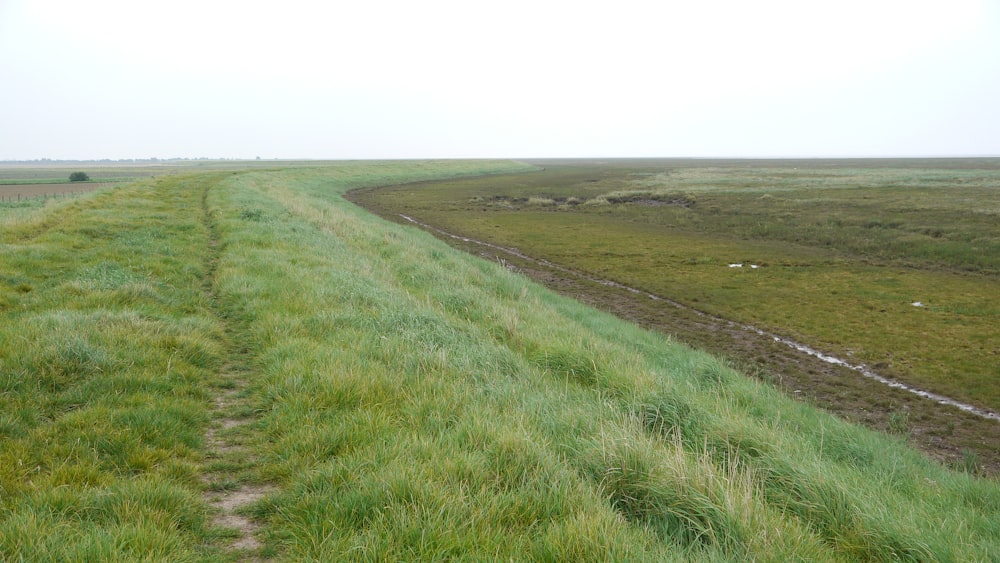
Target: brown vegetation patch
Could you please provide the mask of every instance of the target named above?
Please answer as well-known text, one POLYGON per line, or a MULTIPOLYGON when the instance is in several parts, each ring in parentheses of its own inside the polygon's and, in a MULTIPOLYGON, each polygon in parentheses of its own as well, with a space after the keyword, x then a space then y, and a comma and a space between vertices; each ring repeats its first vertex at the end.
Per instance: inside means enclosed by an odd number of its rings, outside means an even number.
POLYGON ((16 200, 20 198, 55 197, 69 194, 89 192, 110 185, 105 183, 80 182, 60 184, 26 184, 0 185, 0 199, 7 201, 16 200))

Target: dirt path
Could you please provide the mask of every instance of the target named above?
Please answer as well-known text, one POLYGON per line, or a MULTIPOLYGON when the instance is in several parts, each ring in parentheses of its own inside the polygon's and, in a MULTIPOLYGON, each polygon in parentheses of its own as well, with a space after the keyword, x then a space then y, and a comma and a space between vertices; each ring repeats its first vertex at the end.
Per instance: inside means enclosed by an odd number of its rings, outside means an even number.
POLYGON ((209 458, 209 468, 202 478, 206 487, 205 498, 216 510, 213 520, 215 525, 233 530, 236 534, 227 548, 244 552, 257 561, 264 560, 254 554, 263 547, 254 535, 259 529, 259 524, 239 513, 239 509, 259 500, 276 489, 270 486, 249 484, 239 480, 239 470, 252 464, 253 460, 245 446, 246 425, 252 422, 252 418, 242 414, 244 403, 241 394, 244 389, 243 375, 240 370, 225 369, 222 377, 234 386, 216 397, 212 425, 206 435, 206 448, 209 458))
POLYGON ((206 447, 209 457, 209 468, 202 478, 206 487, 205 498, 216 510, 213 519, 215 525, 235 531, 233 541, 226 548, 242 552, 255 561, 263 561, 257 554, 263 546, 254 534, 259 530, 259 525, 251 519, 239 513, 240 509, 262 498, 277 489, 271 486, 249 484, 239 480, 239 469, 247 467, 254 462, 243 443, 247 424, 252 422, 252 418, 241 415, 243 383, 240 371, 230 371, 222 375, 235 386, 216 397, 212 426, 206 434, 206 447))
POLYGON ((219 241, 207 201, 210 188, 206 186, 202 195, 202 210, 204 221, 210 236, 206 258, 204 290, 216 310, 216 315, 225 324, 226 356, 230 360, 219 369, 220 382, 214 402, 211 425, 205 436, 205 446, 208 458, 207 471, 201 476, 205 487, 205 498, 214 509, 213 524, 232 531, 232 539, 225 547, 245 561, 265 561, 262 551, 263 545, 255 535, 261 529, 258 523, 241 513, 241 509, 257 501, 277 489, 273 486, 245 482, 243 478, 246 469, 253 466, 255 460, 246 445, 252 434, 251 424, 254 419, 246 396, 247 380, 252 374, 249 368, 246 347, 241 345, 239 332, 218 305, 215 287, 215 276, 219 255, 219 241))
POLYGON ((406 216, 386 216, 392 220, 421 227, 455 247, 490 260, 497 260, 560 293, 644 326, 669 334, 680 341, 724 357, 740 371, 777 386, 789 395, 820 407, 849 420, 902 437, 935 459, 965 469, 995 475, 1000 474, 1000 420, 996 413, 965 405, 948 404, 947 398, 922 396, 906 385, 896 386, 864 367, 837 360, 804 346, 752 327, 703 313, 667 298, 604 280, 510 249, 450 233, 406 216))

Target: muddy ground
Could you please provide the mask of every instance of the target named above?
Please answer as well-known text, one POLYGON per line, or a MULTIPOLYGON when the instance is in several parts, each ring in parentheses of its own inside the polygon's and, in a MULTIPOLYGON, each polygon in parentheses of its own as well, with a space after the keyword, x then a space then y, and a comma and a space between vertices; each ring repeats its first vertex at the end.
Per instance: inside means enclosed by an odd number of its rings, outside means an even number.
MULTIPOLYGON (((726 320, 704 316, 673 304, 668 300, 653 300, 644 294, 595 282, 586 274, 471 240, 462 240, 430 227, 429 232, 455 247, 488 260, 501 261, 507 266, 562 294, 622 318, 670 335, 676 340, 721 356, 743 373, 774 385, 793 397, 824 409, 843 418, 902 438, 934 459, 955 467, 995 477, 1000 474, 1000 423, 913 394, 864 377, 849 368, 830 364, 726 320)), ((385 218, 410 225, 409 221, 397 215, 385 218)))
POLYGON ((22 184, 0 185, 0 201, 16 201, 20 199, 47 197, 61 197, 69 194, 89 192, 110 184, 100 182, 76 182, 60 184, 22 184))

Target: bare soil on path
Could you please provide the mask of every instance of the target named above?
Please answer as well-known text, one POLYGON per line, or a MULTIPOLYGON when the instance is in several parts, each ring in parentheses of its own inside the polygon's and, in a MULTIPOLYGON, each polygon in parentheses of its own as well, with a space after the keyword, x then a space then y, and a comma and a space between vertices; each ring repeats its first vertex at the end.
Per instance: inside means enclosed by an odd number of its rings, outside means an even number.
POLYGON ((202 480, 206 487, 205 498, 215 510, 213 521, 216 526, 227 528, 235 532, 234 538, 227 548, 250 556, 252 561, 263 561, 261 557, 255 555, 263 546, 254 535, 259 529, 259 524, 239 513, 239 509, 259 500, 276 489, 270 486, 244 483, 237 480, 237 472, 231 468, 249 464, 246 450, 239 442, 239 429, 250 422, 249 418, 240 417, 238 413, 241 403, 240 392, 244 386, 240 372, 227 371, 222 375, 235 386, 216 396, 213 425, 206 434, 206 447, 211 464, 216 468, 203 475, 202 480))
POLYGON ((244 444, 247 439, 249 425, 254 419, 247 414, 245 392, 248 378, 253 374, 246 367, 246 349, 239 344, 239 333, 219 307, 215 286, 215 278, 219 255, 219 239, 208 205, 208 196, 210 188, 206 187, 202 194, 202 206, 203 220, 210 237, 208 244, 203 284, 206 295, 216 309, 215 313, 225 323, 227 362, 219 368, 220 387, 215 397, 212 412, 212 423, 205 436, 205 447, 208 459, 208 467, 201 479, 205 487, 204 498, 215 510, 213 521, 214 525, 233 531, 233 539, 224 547, 244 561, 265 561, 262 551, 264 547, 256 536, 261 524, 240 513, 242 509, 276 490, 272 485, 246 482, 242 477, 245 469, 253 465, 253 456, 244 444))

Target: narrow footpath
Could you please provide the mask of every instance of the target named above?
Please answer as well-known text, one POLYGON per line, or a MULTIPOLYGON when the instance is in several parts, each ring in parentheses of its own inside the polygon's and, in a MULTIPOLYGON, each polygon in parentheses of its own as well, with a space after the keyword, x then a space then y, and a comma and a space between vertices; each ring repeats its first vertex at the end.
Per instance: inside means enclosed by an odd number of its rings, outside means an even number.
POLYGON ((219 235, 211 214, 208 199, 212 185, 204 187, 201 199, 201 211, 204 223, 209 234, 203 288, 216 316, 225 327, 224 344, 226 361, 219 370, 219 378, 222 383, 216 391, 211 425, 205 437, 208 464, 202 478, 205 488, 205 498, 215 510, 214 525, 232 530, 232 540, 225 547, 242 561, 264 561, 269 560, 261 553, 263 545, 255 535, 261 526, 242 513, 242 509, 277 489, 272 486, 246 482, 245 471, 254 465, 255 460, 246 445, 253 431, 250 424, 255 420, 247 398, 248 379, 253 375, 249 363, 249 353, 238 328, 221 307, 216 290, 215 279, 220 253, 219 235))

